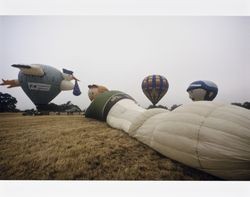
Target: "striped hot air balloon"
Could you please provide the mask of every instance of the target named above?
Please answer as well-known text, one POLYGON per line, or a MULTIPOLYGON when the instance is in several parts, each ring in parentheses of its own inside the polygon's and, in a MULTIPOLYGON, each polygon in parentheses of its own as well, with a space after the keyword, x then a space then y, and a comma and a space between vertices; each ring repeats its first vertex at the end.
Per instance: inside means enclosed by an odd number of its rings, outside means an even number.
POLYGON ((167 80, 164 76, 158 75, 149 75, 143 79, 142 84, 141 86, 143 91, 147 98, 151 101, 153 105, 156 105, 160 100, 166 93, 169 87, 168 81, 167 80))

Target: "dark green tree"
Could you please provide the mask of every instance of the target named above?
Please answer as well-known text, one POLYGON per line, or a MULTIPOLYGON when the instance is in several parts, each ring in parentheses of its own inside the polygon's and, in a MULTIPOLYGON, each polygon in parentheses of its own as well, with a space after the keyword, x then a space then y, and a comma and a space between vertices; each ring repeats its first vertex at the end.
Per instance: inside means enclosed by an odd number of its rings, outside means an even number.
POLYGON ((176 105, 178 104, 174 104, 174 106, 173 104, 170 110, 172 111, 182 105, 183 104, 176 105))
POLYGON ((149 105, 147 109, 160 108, 168 110, 167 106, 159 105, 149 105))
POLYGON ((19 111, 16 109, 16 105, 17 101, 16 98, 7 93, 4 93, 0 92, 0 112, 14 112, 19 111))
POLYGON ((232 103, 230 104, 234 105, 248 109, 250 109, 250 102, 244 102, 243 104, 241 103, 232 103))
POLYGON ((249 109, 250 109, 250 102, 245 102, 243 105, 244 108, 249 109))
POLYGON ((58 105, 54 103, 50 103, 43 108, 47 111, 60 112, 66 112, 67 110, 74 109, 72 108, 79 110, 77 111, 81 111, 81 110, 78 106, 71 103, 71 101, 69 101, 64 104, 58 105))

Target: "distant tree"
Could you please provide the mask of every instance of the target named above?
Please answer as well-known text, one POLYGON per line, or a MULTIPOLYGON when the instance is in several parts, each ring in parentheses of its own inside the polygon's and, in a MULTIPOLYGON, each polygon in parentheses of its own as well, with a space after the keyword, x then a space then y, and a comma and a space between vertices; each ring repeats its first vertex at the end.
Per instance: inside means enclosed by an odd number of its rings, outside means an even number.
POLYGON ((78 106, 71 103, 71 101, 69 101, 64 104, 58 105, 54 103, 49 103, 46 107, 46 111, 60 112, 64 112, 68 110, 73 109, 73 108, 79 111, 81 111, 81 110, 78 106))
POLYGON ((248 109, 250 109, 250 102, 244 102, 243 104, 239 103, 232 103, 230 104, 234 105, 248 109))
POLYGON ((242 104, 240 103, 232 103, 230 104, 242 107, 242 104))
POLYGON ((150 105, 150 107, 149 105, 147 109, 160 108, 168 110, 167 106, 159 105, 150 105))
POLYGON ((71 101, 68 101, 65 105, 70 106, 68 105, 72 105, 71 101))
POLYGON ((49 111, 53 111, 54 112, 59 111, 59 106, 54 103, 49 103, 47 107, 48 112, 49 111))
POLYGON ((36 111, 33 107, 32 109, 27 109, 23 111, 22 115, 26 116, 27 115, 33 115, 37 112, 36 111))
POLYGON ((7 93, 4 93, 0 92, 0 112, 15 112, 20 110, 16 109, 16 104, 17 102, 16 98, 7 93))
POLYGON ((177 105, 178 104, 174 104, 174 106, 173 104, 170 110, 172 111, 178 107, 182 105, 181 104, 177 105))
POLYGON ((249 109, 250 109, 250 102, 245 102, 243 105, 244 108, 249 109))

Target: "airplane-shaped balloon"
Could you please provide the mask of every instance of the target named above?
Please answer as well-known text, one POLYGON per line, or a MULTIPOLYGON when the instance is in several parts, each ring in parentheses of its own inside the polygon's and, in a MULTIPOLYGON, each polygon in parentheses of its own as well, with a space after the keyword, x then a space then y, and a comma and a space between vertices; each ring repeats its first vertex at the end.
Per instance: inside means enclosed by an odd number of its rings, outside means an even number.
POLYGON ((73 71, 65 69, 61 72, 55 68, 47 65, 38 64, 24 65, 19 64, 15 64, 11 66, 20 69, 20 71, 18 75, 18 79, 12 80, 6 80, 2 79, 3 82, 0 85, 8 85, 7 89, 8 88, 16 87, 20 86, 33 103, 35 104, 38 110, 46 109, 47 104, 52 100, 62 91, 71 90, 73 89, 73 93, 76 97, 81 94, 77 81, 80 81, 73 76, 73 71), (75 79, 75 85, 70 81, 75 79))

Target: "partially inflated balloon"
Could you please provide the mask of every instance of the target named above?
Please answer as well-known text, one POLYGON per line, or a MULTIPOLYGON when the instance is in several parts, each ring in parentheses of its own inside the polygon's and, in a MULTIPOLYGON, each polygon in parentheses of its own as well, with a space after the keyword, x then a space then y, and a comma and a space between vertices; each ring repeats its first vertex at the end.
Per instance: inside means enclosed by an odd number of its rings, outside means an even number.
POLYGON ((147 110, 139 106, 135 100, 127 94, 119 91, 111 91, 113 90, 98 94, 87 109, 85 115, 87 117, 106 121, 108 125, 116 129, 120 129, 136 139, 162 154, 174 160, 224 179, 241 180, 250 180, 250 111, 241 107, 220 103, 206 101, 194 102, 180 106, 176 110, 172 111, 160 108, 155 108, 147 110))
POLYGON ((147 97, 153 104, 154 105, 156 105, 160 100, 166 93, 169 87, 168 81, 167 80, 164 76, 158 75, 151 75, 146 77, 145 77, 142 82, 142 84, 141 86, 144 93, 147 97))
POLYGON ((203 100, 212 101, 216 96, 218 92, 218 88, 216 84, 214 82, 210 81, 202 80, 198 80, 200 81, 195 81, 191 83, 187 89, 188 94, 189 92, 189 97, 194 101, 198 101, 203 100))

